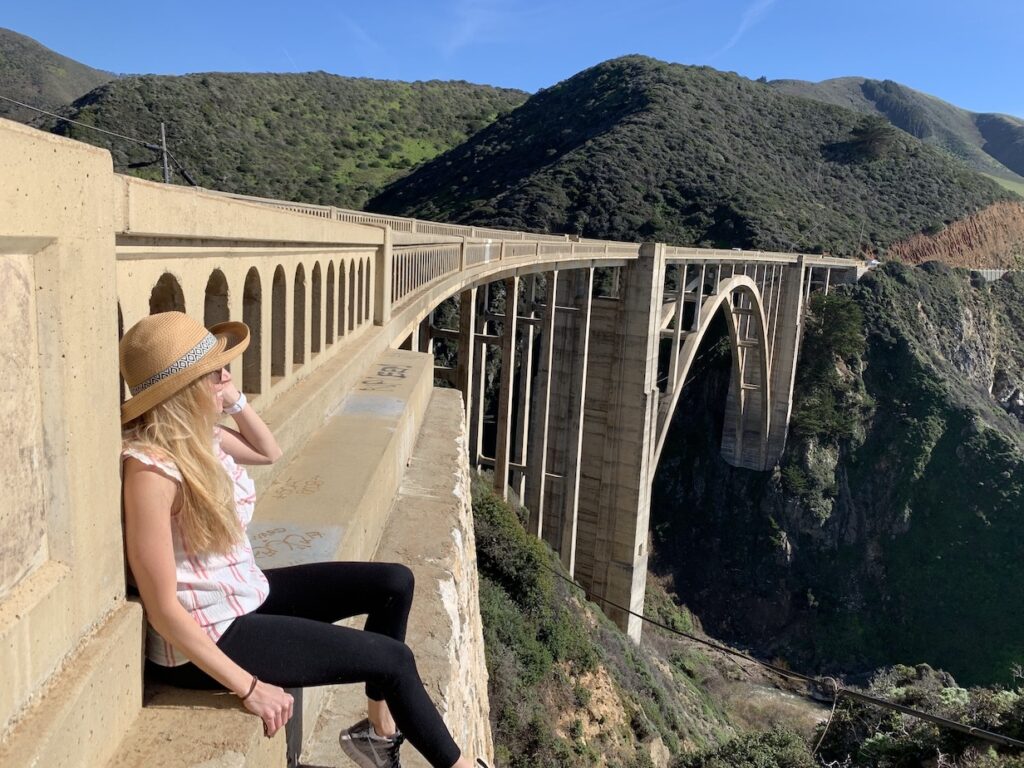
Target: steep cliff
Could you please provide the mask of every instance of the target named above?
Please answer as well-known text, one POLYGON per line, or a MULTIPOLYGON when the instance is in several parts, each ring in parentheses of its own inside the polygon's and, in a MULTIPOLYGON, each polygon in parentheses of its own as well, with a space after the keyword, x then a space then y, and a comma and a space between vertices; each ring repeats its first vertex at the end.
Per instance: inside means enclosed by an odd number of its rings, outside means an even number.
MULTIPOLYGON (((480 599, 489 677, 488 690, 497 764, 511 768, 608 766, 666 768, 679 756, 713 749, 745 729, 761 729, 782 722, 808 739, 825 714, 821 706, 793 695, 775 678, 761 672, 755 665, 682 640, 664 631, 649 626, 639 647, 632 642, 575 588, 559 577, 559 560, 542 543, 527 535, 513 509, 495 496, 486 482, 473 485, 473 507, 480 581, 480 599)), ((656 579, 649 582, 645 611, 666 626, 702 635, 691 614, 675 606, 656 579)))
POLYGON ((976 213, 927 233, 916 234, 893 244, 887 249, 887 256, 911 264, 922 264, 928 261, 941 261, 955 267, 979 269, 985 268, 1020 269, 1024 266, 1024 203, 1004 202, 992 205, 976 213))
POLYGON ((1018 275, 988 285, 965 272, 930 263, 919 269, 891 263, 840 294, 813 302, 799 368, 793 424, 787 449, 775 473, 756 473, 728 467, 717 454, 729 361, 724 341, 713 347, 685 391, 656 480, 652 508, 656 570, 674 574, 677 593, 701 618, 710 632, 815 669, 855 673, 896 662, 927 662, 952 672, 961 683, 1008 682, 1013 664, 1024 662, 1024 596, 1017 587, 1024 574, 1024 429, 1019 418, 1024 372, 1024 276, 1018 275))

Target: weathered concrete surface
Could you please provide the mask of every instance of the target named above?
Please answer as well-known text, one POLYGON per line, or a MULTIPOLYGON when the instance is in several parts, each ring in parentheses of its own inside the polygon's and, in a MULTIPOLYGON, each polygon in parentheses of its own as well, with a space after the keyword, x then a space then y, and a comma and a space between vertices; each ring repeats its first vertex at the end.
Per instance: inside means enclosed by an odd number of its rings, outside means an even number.
POLYGON ((0 506, 0 529, 5 533, 0 539, 0 594, 5 593, 25 575, 41 565, 47 557, 45 509, 42 467, 44 462, 37 345, 34 277, 31 256, 0 253, 0 285, 3 289, 0 304, 0 329, 20 329, 18 333, 0 333, 0 360, 5 371, 18 371, 19 375, 0 375, 0 433, 5 437, 0 443, 0 466, 4 466, 6 503, 0 506))
MULTIPOLYGON (((493 753, 487 694, 487 677, 478 600, 478 586, 466 447, 465 421, 459 392, 435 388, 414 453, 404 477, 375 560, 400 562, 410 566, 416 577, 416 596, 411 614, 407 638, 428 691, 439 708, 458 745, 469 755, 490 758, 493 753)), ((360 685, 331 687, 320 719, 303 754, 303 765, 322 767, 351 765, 338 746, 339 731, 365 716, 365 702, 360 685)), ((414 768, 425 768, 427 762, 408 744, 402 748, 402 764, 414 768)))
POLYGON ((83 639, 77 651, 70 654, 60 671, 38 695, 31 708, 0 744, 0 766, 14 768, 58 768, 62 766, 100 766, 116 754, 121 735, 128 730, 138 708, 141 676, 142 610, 137 603, 122 602, 102 623, 99 629, 83 639))
POLYGON ((2 551, 3 586, 0 590, 0 737, 6 745, 21 744, 28 723, 59 723, 65 733, 36 730, 37 751, 21 751, 14 765, 87 763, 109 749, 106 742, 77 741, 79 733, 102 730, 116 742, 133 715, 130 701, 141 698, 138 644, 94 650, 107 656, 111 670, 112 696, 97 701, 98 689, 73 677, 69 661, 73 654, 92 654, 91 643, 106 642, 121 631, 124 608, 124 574, 119 515, 117 390, 113 384, 117 369, 114 278, 113 175, 110 154, 104 151, 0 119, 0 250, 5 276, 0 282, 0 304, 6 305, 2 370, 4 379, 20 379, 13 412, 4 411, 2 429, 19 446, 13 481, 21 487, 0 499, 1 538, 16 544, 2 551), (72 706, 47 716, 38 708, 53 709, 59 701, 47 695, 47 686, 67 686, 72 706), (113 714, 106 705, 124 703, 125 711, 113 714), (23 354, 31 355, 35 363, 26 366, 23 354), (22 520, 26 504, 35 511, 22 520))
POLYGON ((286 764, 284 731, 269 740, 262 733, 256 718, 242 707, 234 696, 156 686, 147 691, 146 703, 134 722, 129 736, 119 745, 107 768, 281 768, 286 764))

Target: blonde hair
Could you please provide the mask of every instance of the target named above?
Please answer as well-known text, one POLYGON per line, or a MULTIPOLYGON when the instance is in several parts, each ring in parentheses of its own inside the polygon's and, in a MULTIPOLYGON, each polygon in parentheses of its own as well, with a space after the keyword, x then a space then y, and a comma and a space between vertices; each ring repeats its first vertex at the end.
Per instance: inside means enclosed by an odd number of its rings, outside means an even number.
POLYGON ((188 549, 198 554, 225 554, 242 540, 243 530, 236 512, 233 483, 213 450, 213 431, 218 419, 214 406, 213 393, 206 376, 202 376, 171 397, 150 409, 127 425, 124 435, 124 442, 156 458, 172 461, 181 474, 182 505, 177 517, 180 532, 188 549))

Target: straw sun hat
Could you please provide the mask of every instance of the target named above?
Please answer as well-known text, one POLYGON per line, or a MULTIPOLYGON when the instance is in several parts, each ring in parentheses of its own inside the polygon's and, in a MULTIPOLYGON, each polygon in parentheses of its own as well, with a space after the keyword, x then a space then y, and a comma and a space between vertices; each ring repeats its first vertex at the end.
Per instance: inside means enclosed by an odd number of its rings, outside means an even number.
POLYGON ((120 371, 132 395, 121 407, 121 422, 125 424, 167 399, 200 377, 221 368, 245 350, 249 342, 249 328, 242 322, 227 322, 216 324, 208 330, 196 320, 180 312, 165 312, 146 317, 130 328, 124 335, 119 345, 120 371))

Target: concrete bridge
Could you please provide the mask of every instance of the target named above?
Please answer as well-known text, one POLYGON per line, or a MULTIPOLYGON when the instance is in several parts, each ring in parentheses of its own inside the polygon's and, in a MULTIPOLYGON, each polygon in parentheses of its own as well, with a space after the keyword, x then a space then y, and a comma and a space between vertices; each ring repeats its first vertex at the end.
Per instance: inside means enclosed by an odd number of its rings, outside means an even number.
MULTIPOLYGON (((759 471, 773 468, 784 448, 790 416, 804 302, 811 292, 856 280, 865 268, 860 262, 813 255, 674 247, 658 243, 635 244, 434 223, 324 207, 232 196, 316 218, 382 227, 385 241, 373 266, 367 265, 365 296, 373 295, 373 318, 391 344, 431 354, 438 339, 458 347, 455 366, 434 368, 436 377, 459 389, 465 402, 471 466, 492 469, 495 488, 506 499, 511 489, 530 511, 530 529, 558 552, 566 569, 597 597, 642 613, 645 588, 650 489, 679 395, 713 317, 725 316, 733 364, 721 450, 729 464, 759 471), (458 327, 440 328, 433 322, 437 306, 458 296, 458 327), (485 429, 488 375, 497 380, 494 430, 485 429), (603 291, 594 282, 603 269, 603 291)), ((640 620, 606 604, 606 613, 637 641, 641 632, 640 620)), ((324 289, 314 275, 313 296, 335 291, 329 270, 324 289)), ((292 326, 278 329, 284 340, 292 337, 301 320, 294 310, 292 326)), ((324 337, 332 337, 330 307, 323 313, 324 337)), ((322 321, 319 310, 313 310, 314 325, 322 321)), ((344 315, 344 297, 336 305, 344 315)))
MULTIPOLYGON (((480 681, 460 678, 460 656, 482 666, 466 483, 469 467, 490 467, 499 493, 517 495, 530 508, 530 528, 558 552, 567 569, 598 597, 643 611, 650 486, 681 389, 713 317, 724 314, 734 361, 721 451, 728 462, 757 471, 772 467, 785 445, 804 303, 809 293, 857 278, 861 264, 813 255, 692 249, 458 226, 161 185, 113 174, 109 153, 0 120, 0 313, 9 332, 0 343, 6 393, 0 405, 1 461, 9 470, 0 548, 0 764, 130 765, 129 754, 159 766, 161 748, 180 764, 186 745, 132 741, 132 733, 211 731, 177 723, 195 706, 156 708, 169 694, 150 693, 142 709, 141 608, 125 598, 119 512, 117 341, 124 329, 148 313, 179 308, 212 323, 231 317, 249 323, 253 341, 232 373, 279 437, 286 458, 253 474, 263 498, 255 516, 259 536, 302 542, 309 556, 362 559, 378 556, 396 528, 439 525, 459 534, 435 540, 408 530, 397 554, 439 585, 417 601, 469 628, 424 632, 424 646, 440 637, 435 668, 451 725, 486 750, 486 712, 457 696, 480 681), (457 321, 440 328, 438 308, 458 297, 457 321), (433 348, 455 360, 449 367, 434 366, 433 348), (429 442, 439 435, 459 450, 446 452, 429 442), (435 378, 457 387, 455 391, 434 389, 435 378)), ((251 741, 233 748, 250 765, 282 765, 284 744, 266 747, 249 719, 212 728, 220 736, 240 730, 251 741)), ((607 613, 636 640, 640 624, 620 610, 607 613)), ((318 692, 304 701, 307 723, 317 719, 322 702, 318 692)), ((267 546, 267 565, 280 564, 281 547, 267 546)))

